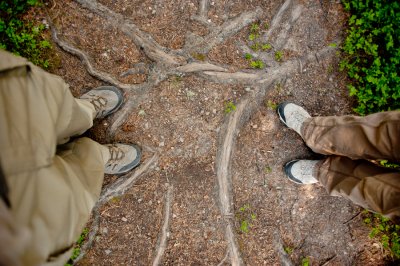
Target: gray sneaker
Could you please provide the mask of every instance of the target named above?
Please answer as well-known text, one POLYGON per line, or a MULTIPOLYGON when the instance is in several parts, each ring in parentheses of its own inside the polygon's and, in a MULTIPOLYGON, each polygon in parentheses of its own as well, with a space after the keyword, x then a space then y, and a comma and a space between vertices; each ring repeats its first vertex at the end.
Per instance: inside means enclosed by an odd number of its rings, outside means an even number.
POLYGON ((108 147, 110 154, 110 158, 105 166, 105 174, 120 174, 125 173, 131 170, 140 164, 141 155, 141 151, 139 147, 133 144, 122 144, 119 143, 115 144, 109 144, 104 146, 108 147))
POLYGON ((280 104, 277 109, 277 112, 279 116, 281 121, 288 127, 294 130, 300 135, 301 127, 303 123, 306 119, 311 117, 309 113, 303 108, 302 107, 292 103, 286 102, 280 104))
POLYGON ((80 99, 86 100, 90 102, 94 107, 96 111, 96 118, 103 118, 108 115, 114 112, 120 108, 123 102, 123 95, 121 91, 115 87, 109 86, 103 86, 91 90, 80 97, 80 99))
POLYGON ((284 166, 284 170, 289 180, 298 184, 310 184, 317 183, 318 181, 314 175, 316 164, 321 161, 319 160, 294 160, 289 162, 284 166))

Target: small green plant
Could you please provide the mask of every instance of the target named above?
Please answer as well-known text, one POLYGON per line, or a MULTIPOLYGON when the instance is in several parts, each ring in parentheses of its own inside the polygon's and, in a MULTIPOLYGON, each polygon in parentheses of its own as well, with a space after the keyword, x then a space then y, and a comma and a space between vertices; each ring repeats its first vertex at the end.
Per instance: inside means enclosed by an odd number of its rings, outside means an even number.
POLYGON ((254 43, 249 47, 254 51, 258 51, 262 48, 261 47, 260 43, 256 42, 254 43))
POLYGON ((308 257, 304 257, 303 259, 302 257, 301 265, 304 266, 309 266, 310 264, 310 259, 308 257))
POLYGON ((235 105, 232 101, 229 101, 225 103, 225 107, 224 111, 227 115, 228 114, 236 110, 236 106, 235 105))
POLYGON ((73 250, 73 253, 69 261, 63 266, 71 266, 73 265, 73 261, 79 256, 81 251, 81 247, 83 243, 87 237, 88 233, 89 233, 89 229, 88 228, 84 228, 83 231, 80 236, 76 242, 75 246, 73 250))
POLYGON ((276 110, 278 106, 279 105, 274 102, 270 100, 269 99, 266 103, 266 107, 272 110, 276 110))
POLYGON ((388 219, 379 214, 373 214, 365 210, 363 214, 364 223, 371 227, 371 230, 369 234, 369 238, 377 238, 381 243, 383 248, 388 251, 389 254, 392 259, 400 259, 400 225, 395 224, 388 219))
POLYGON ((260 25, 256 23, 254 23, 251 25, 250 32, 254 33, 258 33, 260 29, 260 25))
POLYGON ((258 60, 254 60, 256 61, 251 61, 250 64, 251 67, 254 68, 259 69, 263 69, 265 66, 263 62, 264 61, 258 60))
POLYGON ((269 29, 269 24, 268 23, 264 23, 264 29, 267 29, 265 30, 269 29))
POLYGON ((249 40, 252 41, 256 40, 259 36, 259 34, 254 33, 250 33, 252 34, 249 34, 249 40))
POLYGON ((268 174, 272 172, 272 168, 269 166, 265 166, 264 171, 267 175, 268 174))
POLYGON ((289 256, 292 252, 293 254, 293 251, 294 249, 290 247, 284 247, 284 250, 289 256))
POLYGON ((245 55, 245 59, 250 60, 254 57, 249 53, 246 53, 245 55))
POLYGON ((337 44, 335 43, 330 43, 329 46, 335 48, 337 47, 337 44))
POLYGON ((281 51, 276 51, 275 54, 275 59, 277 62, 281 62, 283 57, 283 52, 281 51))
POLYGON ((25 57, 30 61, 35 64, 46 69, 50 67, 49 55, 52 47, 50 42, 43 33, 46 29, 46 25, 29 19, 26 13, 35 8, 39 8, 40 4, 39 0, 15 0, 11 1, 0 1, 0 49, 4 49, 21 56, 25 57))
POLYGON ((265 51, 272 49, 272 45, 267 43, 268 44, 263 44, 261 47, 262 50, 265 51))
POLYGON ((194 53, 193 52, 192 57, 200 61, 205 61, 206 57, 206 55, 204 54, 198 53, 194 53))
POLYGON ((240 232, 245 234, 249 232, 251 227, 252 227, 252 222, 254 222, 255 221, 257 217, 256 214, 252 213, 251 208, 249 204, 246 204, 239 208, 239 212, 236 215, 236 216, 239 221, 239 230, 240 232))

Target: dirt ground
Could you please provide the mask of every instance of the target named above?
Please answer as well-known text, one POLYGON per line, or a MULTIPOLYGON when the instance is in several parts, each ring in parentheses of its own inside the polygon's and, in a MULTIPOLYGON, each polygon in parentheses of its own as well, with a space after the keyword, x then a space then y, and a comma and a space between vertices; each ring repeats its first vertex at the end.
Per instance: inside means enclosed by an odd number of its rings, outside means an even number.
POLYGON ((339 1, 289 0, 284 1, 194 0, 102 0, 50 1, 48 7, 62 64, 54 72, 65 79, 76 97, 96 86, 110 84, 121 88, 125 95, 125 103, 122 109, 106 119, 99 121, 86 134, 101 143, 119 142, 136 143, 143 147, 142 167, 122 177, 106 176, 102 197, 88 225, 92 233, 77 265, 300 265, 305 258, 312 265, 385 265, 381 244, 368 238, 369 229, 363 225, 360 208, 345 199, 331 196, 319 185, 297 186, 285 177, 282 167, 287 161, 298 158, 320 158, 309 150, 297 134, 281 124, 275 111, 276 103, 291 101, 303 106, 314 116, 352 114, 353 100, 348 97, 345 75, 338 70, 339 55, 331 43, 339 43, 344 37, 346 15, 339 1), (265 63, 265 69, 252 69, 244 56, 246 52, 265 63), (272 49, 254 51, 251 47, 257 42, 272 44, 272 49), (251 25, 259 24, 258 39, 250 41, 251 25), (275 60, 276 51, 283 51, 281 63, 275 60), (237 109, 229 111, 227 105, 231 101, 237 109))

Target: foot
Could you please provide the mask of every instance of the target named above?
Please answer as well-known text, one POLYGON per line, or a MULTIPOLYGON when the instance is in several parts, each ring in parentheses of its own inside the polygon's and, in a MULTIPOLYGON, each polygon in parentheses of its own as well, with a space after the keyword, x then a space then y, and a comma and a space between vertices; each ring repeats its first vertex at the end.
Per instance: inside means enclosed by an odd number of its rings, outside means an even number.
POLYGON ((299 184, 310 184, 317 183, 318 181, 315 176, 315 168, 317 163, 321 161, 317 160, 294 160, 289 162, 284 166, 284 170, 287 176, 291 181, 296 183, 299 184))
POLYGON ((90 102, 94 107, 96 111, 96 118, 103 118, 119 109, 123 102, 123 96, 121 91, 115 87, 109 86, 103 86, 91 90, 80 97, 80 99, 86 100, 90 102))
POLYGON ((109 150, 110 159, 108 161, 105 166, 105 174, 120 174, 125 173, 131 170, 140 164, 141 155, 141 151, 139 147, 135 145, 131 144, 121 144, 111 144, 105 145, 109 150))
POLYGON ((309 113, 303 108, 302 107, 292 103, 284 102, 286 103, 282 103, 278 106, 277 111, 281 121, 288 127, 294 130, 300 135, 301 135, 301 128, 303 123, 306 119, 311 117, 309 113))

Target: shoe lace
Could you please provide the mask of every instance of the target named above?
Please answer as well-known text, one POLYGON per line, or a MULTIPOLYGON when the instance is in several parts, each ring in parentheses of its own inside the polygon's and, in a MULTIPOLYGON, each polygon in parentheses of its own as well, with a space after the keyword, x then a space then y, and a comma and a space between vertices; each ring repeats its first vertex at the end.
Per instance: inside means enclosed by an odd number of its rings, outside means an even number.
POLYGON ((113 170, 115 170, 115 167, 117 167, 119 163, 125 156, 125 155, 124 151, 117 146, 115 145, 111 145, 109 146, 110 158, 106 165, 107 169, 109 167, 113 170))
POLYGON ((96 117, 99 117, 103 115, 105 111, 105 107, 107 106, 107 99, 103 97, 96 95, 90 99, 90 103, 94 106, 96 113, 96 117))

